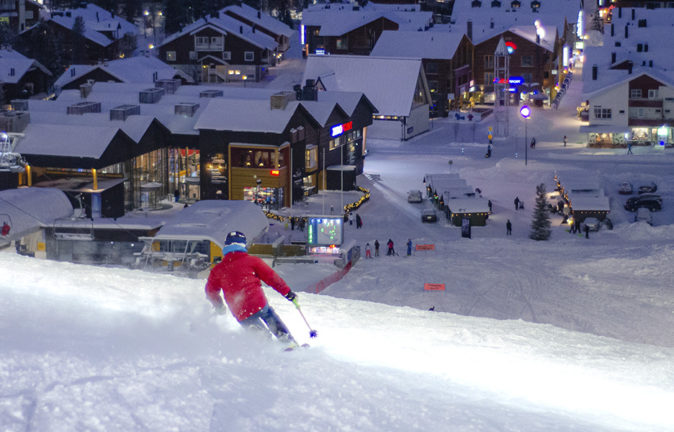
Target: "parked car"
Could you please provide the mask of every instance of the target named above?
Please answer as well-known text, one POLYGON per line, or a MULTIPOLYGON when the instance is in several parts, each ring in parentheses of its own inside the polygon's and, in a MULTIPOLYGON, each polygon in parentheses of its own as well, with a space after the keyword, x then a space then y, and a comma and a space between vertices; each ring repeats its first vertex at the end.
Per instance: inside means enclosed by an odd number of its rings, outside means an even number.
POLYGON ((428 222, 430 223, 437 222, 437 215, 435 210, 431 208, 427 209, 424 209, 421 213, 421 218, 422 222, 428 222))
POLYGON ((640 207, 642 208, 638 208, 635 215, 634 222, 638 222, 642 221, 647 223, 651 226, 653 224, 653 220, 652 215, 650 210, 644 207, 640 207))
POLYGON ((423 199, 422 200, 422 195, 421 191, 417 190, 410 190, 408 193, 408 197, 407 199, 409 203, 421 203, 423 199))
POLYGON ((657 185, 653 182, 650 183, 646 185, 643 185, 639 186, 638 191, 639 194, 652 193, 656 192, 657 190, 657 185))
POLYGON ((632 194, 633 192, 633 188, 632 184, 627 182, 624 182, 620 184, 619 189, 619 193, 622 194, 632 194))
POLYGON ((600 227, 600 222, 597 218, 591 217, 589 217, 584 220, 584 224, 591 230, 589 231, 598 231, 600 227))
POLYGON ((626 202, 624 206, 625 209, 633 212, 642 207, 649 209, 651 211, 658 211, 662 209, 662 199, 659 195, 651 194, 646 194, 629 198, 626 202))

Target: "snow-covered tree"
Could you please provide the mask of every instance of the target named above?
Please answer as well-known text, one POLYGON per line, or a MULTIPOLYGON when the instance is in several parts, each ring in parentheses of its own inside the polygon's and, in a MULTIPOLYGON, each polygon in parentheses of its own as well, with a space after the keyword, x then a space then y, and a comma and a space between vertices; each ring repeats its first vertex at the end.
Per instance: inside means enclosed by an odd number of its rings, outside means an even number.
POLYGON ((550 225, 551 225, 547 206, 545 184, 541 184, 536 187, 536 202, 531 228, 530 238, 534 240, 548 240, 551 234, 550 225))

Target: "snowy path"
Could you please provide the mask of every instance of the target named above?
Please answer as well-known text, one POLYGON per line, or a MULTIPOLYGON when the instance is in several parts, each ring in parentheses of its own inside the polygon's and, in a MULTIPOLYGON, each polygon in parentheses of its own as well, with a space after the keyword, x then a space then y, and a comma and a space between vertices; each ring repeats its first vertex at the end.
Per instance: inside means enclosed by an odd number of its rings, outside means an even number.
MULTIPOLYGON (((229 316, 213 317, 203 297, 202 282, 140 272, 43 261, 1 254, 6 274, 0 284, 0 347, 0 423, 6 431, 47 430, 73 431, 148 430, 334 431, 353 430, 384 431, 439 430, 525 431, 633 431, 674 430, 669 408, 674 404, 674 354, 673 349, 634 344, 517 321, 499 321, 307 294, 301 295, 304 312, 319 334, 311 349, 283 354, 276 345, 246 335, 229 316)), ((308 339, 306 328, 292 305, 270 290, 269 298, 298 337, 308 339)))

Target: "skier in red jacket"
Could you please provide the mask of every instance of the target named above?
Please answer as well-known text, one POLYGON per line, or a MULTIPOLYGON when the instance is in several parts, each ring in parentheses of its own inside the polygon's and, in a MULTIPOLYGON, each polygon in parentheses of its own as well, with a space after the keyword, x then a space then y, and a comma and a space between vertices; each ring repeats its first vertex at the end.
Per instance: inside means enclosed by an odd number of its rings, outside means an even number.
POLYGON ((261 259, 247 253, 245 234, 234 230, 228 234, 226 238, 222 261, 211 270, 205 289, 207 297, 218 312, 224 312, 225 308, 220 292, 224 293, 224 299, 235 318, 243 327, 253 327, 268 330, 281 341, 287 341, 297 345, 286 326, 268 303, 261 286, 261 280, 297 305, 297 296, 280 276, 261 259))

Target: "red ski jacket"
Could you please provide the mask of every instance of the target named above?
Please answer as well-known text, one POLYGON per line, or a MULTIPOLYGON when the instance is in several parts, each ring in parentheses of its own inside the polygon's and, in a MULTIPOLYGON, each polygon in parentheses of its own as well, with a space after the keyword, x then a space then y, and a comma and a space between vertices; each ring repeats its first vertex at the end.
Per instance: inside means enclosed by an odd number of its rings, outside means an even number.
POLYGON ((284 296, 290 292, 290 288, 280 276, 261 259, 242 251, 236 251, 225 254, 221 263, 217 264, 211 271, 205 289, 207 297, 216 308, 223 306, 219 291, 223 291, 225 300, 232 313, 239 322, 255 314, 267 305, 267 300, 261 286, 261 280, 284 296))

